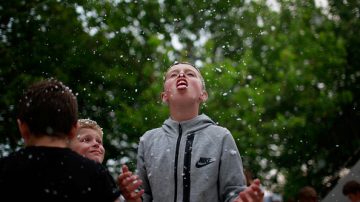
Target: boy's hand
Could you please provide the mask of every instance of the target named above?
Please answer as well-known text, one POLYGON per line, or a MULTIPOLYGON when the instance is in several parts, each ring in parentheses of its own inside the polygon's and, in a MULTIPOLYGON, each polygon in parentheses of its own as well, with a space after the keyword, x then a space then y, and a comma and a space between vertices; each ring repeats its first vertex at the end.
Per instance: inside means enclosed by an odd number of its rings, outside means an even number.
POLYGON ((239 193, 239 195, 235 200, 234 202, 263 202, 264 193, 263 192, 260 188, 260 180, 258 179, 256 179, 252 184, 243 191, 239 193))
POLYGON ((136 190, 141 186, 142 182, 137 175, 133 175, 126 165, 122 165, 122 173, 119 175, 118 180, 118 184, 121 190, 121 192, 125 199, 129 202, 142 202, 141 197, 144 192, 143 188, 139 191, 136 190))

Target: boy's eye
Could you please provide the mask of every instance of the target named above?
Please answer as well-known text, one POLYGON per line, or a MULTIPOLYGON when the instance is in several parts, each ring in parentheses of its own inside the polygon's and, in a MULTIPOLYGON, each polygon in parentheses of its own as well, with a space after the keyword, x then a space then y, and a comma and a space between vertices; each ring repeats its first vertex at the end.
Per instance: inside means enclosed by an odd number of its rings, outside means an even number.
POLYGON ((191 77, 195 76, 195 73, 191 72, 190 72, 187 73, 188 76, 193 76, 191 77))
POLYGON ((86 143, 91 141, 91 139, 86 137, 81 139, 80 138, 80 142, 85 142, 86 143))
POLYGON ((97 139, 97 141, 96 139, 97 143, 102 144, 102 140, 97 139))
POLYGON ((179 74, 175 72, 171 72, 173 73, 170 73, 169 77, 172 78, 179 76, 177 75, 179 74))

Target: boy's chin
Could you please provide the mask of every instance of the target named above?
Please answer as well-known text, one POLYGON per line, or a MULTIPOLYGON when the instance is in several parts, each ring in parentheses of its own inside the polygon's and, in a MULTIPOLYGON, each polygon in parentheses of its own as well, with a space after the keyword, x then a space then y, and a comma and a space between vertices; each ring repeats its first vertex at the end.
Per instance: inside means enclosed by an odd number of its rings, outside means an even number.
POLYGON ((102 162, 102 158, 98 156, 89 156, 88 158, 97 162, 100 163, 102 162))
POLYGON ((174 95, 170 101, 170 102, 175 103, 194 103, 198 101, 200 97, 192 95, 185 93, 182 94, 174 95))

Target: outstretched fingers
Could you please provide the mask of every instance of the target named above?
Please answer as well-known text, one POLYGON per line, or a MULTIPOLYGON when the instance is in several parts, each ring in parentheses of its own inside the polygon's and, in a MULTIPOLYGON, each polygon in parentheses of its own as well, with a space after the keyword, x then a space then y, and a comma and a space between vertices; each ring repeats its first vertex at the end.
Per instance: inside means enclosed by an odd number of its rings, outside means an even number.
POLYGON ((141 201, 140 199, 142 195, 144 192, 144 190, 139 190, 139 189, 142 184, 142 182, 137 175, 133 175, 133 174, 128 168, 126 165, 123 165, 122 168, 122 173, 119 175, 118 180, 118 184, 121 190, 122 194, 127 201, 141 201))
POLYGON ((235 201, 238 202, 262 202, 263 200, 264 194, 260 187, 260 182, 257 178, 252 184, 243 191, 239 193, 239 195, 235 201))

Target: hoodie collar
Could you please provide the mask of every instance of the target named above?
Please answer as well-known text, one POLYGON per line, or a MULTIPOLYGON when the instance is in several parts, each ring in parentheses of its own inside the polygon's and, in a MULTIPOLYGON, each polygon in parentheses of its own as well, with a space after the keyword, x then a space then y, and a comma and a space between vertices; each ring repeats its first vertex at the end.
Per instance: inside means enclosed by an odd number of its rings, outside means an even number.
POLYGON ((181 125, 182 130, 182 134, 187 134, 192 133, 207 127, 210 125, 212 125, 216 123, 210 119, 207 115, 203 114, 197 116, 192 119, 186 121, 178 122, 172 119, 171 118, 171 117, 164 121, 162 127, 166 133, 171 135, 172 136, 178 136, 179 132, 179 125, 181 125))

